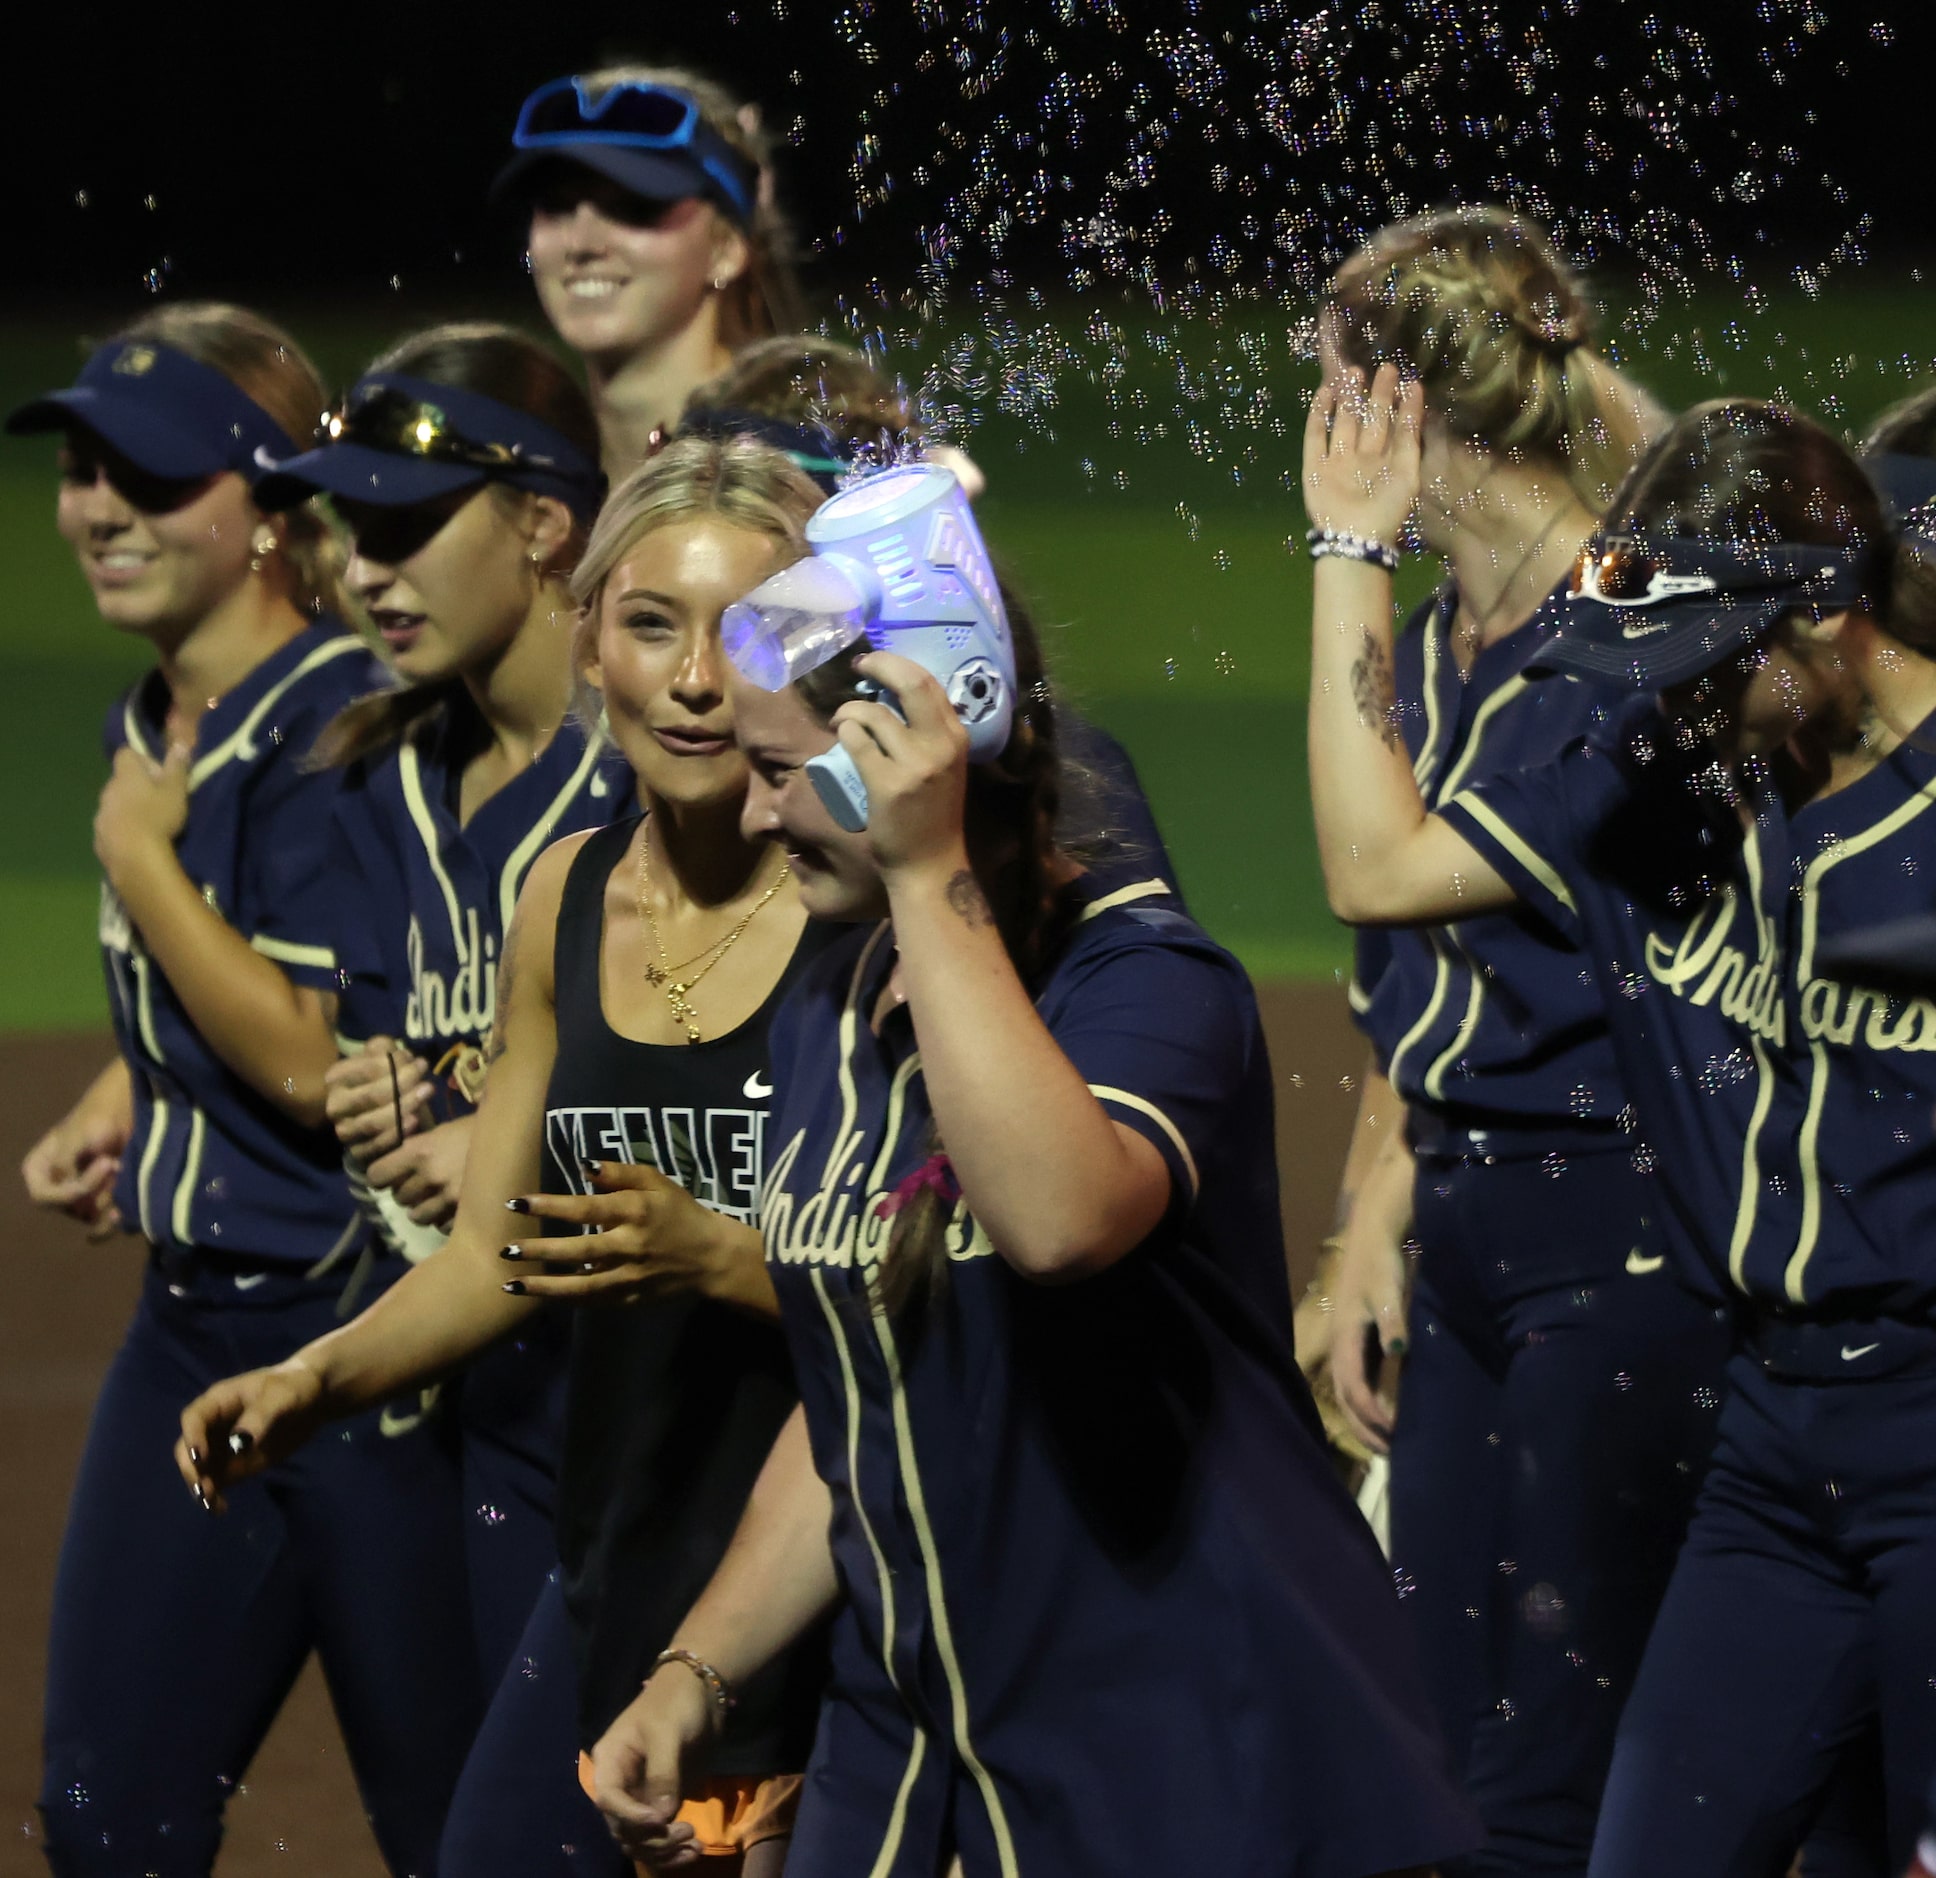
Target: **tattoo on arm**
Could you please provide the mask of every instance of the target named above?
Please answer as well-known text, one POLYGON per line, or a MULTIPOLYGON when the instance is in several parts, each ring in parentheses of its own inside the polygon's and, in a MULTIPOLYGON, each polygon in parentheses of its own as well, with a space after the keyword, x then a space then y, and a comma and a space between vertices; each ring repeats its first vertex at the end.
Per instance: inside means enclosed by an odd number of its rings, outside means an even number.
POLYGON ((993 913, 973 873, 968 868, 956 871, 947 884, 946 897, 951 909, 973 930, 995 924, 993 913))
POLYGON ((485 1046, 485 1058, 487 1069, 505 1053, 507 1033, 506 1017, 512 992, 519 941, 523 920, 521 906, 514 914, 506 934, 496 973, 492 1025, 485 1046))
POLYGON ((1397 748, 1400 742, 1394 678, 1388 651, 1381 641, 1368 627, 1363 634, 1361 653, 1350 669, 1350 685, 1360 724, 1376 731, 1387 748, 1397 748))

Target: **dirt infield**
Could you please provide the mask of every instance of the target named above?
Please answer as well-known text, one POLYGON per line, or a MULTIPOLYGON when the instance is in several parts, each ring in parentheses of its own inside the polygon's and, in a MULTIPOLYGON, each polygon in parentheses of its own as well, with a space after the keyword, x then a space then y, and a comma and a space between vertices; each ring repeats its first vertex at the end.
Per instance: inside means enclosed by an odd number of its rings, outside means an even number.
MULTIPOLYGON (((7 1517, 0 1524, 0 1579, 9 1589, 0 1611, 0 1878, 32 1878, 44 1872, 35 1805, 45 1628, 65 1503, 93 1395, 136 1295, 140 1270, 131 1242, 90 1248, 68 1224, 28 1208, 13 1170, 39 1131, 80 1093, 112 1047, 99 1036, 0 1038, 0 1240, 6 1246, 6 1308, 0 1311, 0 1396, 9 1432, 7 1517)), ((223 1878, 268 1878, 272 1874, 353 1878, 382 1878, 320 1678, 311 1664, 231 1808, 229 1836, 218 1868, 223 1878)), ((1278 1085, 1278 1128, 1287 1232, 1299 1275, 1327 1224, 1363 1055, 1338 990, 1284 985, 1261 994, 1278 1085)))

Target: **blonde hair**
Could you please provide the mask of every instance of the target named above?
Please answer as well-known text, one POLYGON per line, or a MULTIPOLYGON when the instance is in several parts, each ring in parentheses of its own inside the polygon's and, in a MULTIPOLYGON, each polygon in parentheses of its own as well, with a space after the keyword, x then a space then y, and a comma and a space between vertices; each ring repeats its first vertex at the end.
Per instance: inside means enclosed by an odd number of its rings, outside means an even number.
MULTIPOLYGON (((595 647, 601 595, 616 568, 643 538, 665 526, 708 516, 763 535, 790 550, 792 560, 808 553, 804 524, 825 499, 823 491, 782 452, 747 438, 716 439, 678 438, 623 479, 607 498, 571 578, 571 592, 579 608, 573 642, 574 669, 582 674, 595 647)), ((581 682, 578 703, 581 716, 595 725, 601 705, 581 682)))
MULTIPOLYGON (((221 373, 274 420, 300 449, 308 445, 328 398, 320 375, 293 338, 277 324, 240 306, 214 302, 184 302, 155 308, 116 333, 115 341, 145 341, 167 346, 221 373)), ((317 501, 311 500, 273 519, 280 549, 292 574, 295 604, 311 615, 327 613, 348 621, 355 613, 343 584, 348 555, 340 533, 317 501)))
POLYGON ((1369 374, 1388 360, 1423 382, 1427 406, 1458 438, 1495 452, 1542 458, 1561 467, 1581 498, 1598 513, 1664 418, 1651 399, 1591 349, 1595 320, 1581 282, 1536 223, 1496 206, 1446 210, 1394 224, 1379 231, 1332 279, 1323 304, 1328 334, 1344 360, 1369 374))
POLYGON ((692 96, 706 124, 756 170, 755 201, 749 216, 732 216, 749 243, 748 267, 720 292, 720 341, 731 350, 804 324, 804 304, 795 272, 794 241, 790 223, 776 201, 773 141, 764 128, 758 107, 741 100, 717 82, 685 67, 621 63, 581 75, 579 83, 596 99, 619 84, 663 85, 692 96))

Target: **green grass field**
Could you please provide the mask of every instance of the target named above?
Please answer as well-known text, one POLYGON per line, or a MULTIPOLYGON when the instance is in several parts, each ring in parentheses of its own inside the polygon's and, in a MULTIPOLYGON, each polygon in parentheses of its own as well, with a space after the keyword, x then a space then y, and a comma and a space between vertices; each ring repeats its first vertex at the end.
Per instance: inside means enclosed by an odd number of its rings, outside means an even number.
MULTIPOLYGON (((970 441, 991 479, 983 512, 989 534, 1048 623, 1059 676, 1087 711, 1124 741, 1136 759, 1198 915, 1262 977, 1323 978, 1343 968, 1348 946, 1323 904, 1304 786, 1305 603, 1301 515, 1287 488, 1311 373, 1285 356, 1283 316, 1250 332, 1281 363, 1251 377, 1266 393, 1257 461, 1236 486, 1226 465, 1196 461, 1177 437, 1110 436, 1111 409, 1090 377, 1102 354, 1075 341, 1045 418, 992 417, 970 441)), ((0 643, 0 695, 13 698, 13 730, 0 748, 0 1031, 96 1025, 105 1017, 93 937, 96 888, 88 832, 102 773, 98 731, 105 707, 142 667, 141 648, 102 628, 51 522, 53 483, 46 440, 0 442, 0 562, 8 571, 0 643)), ((1738 347, 1724 335, 1740 304, 1698 304, 1628 359, 1638 376, 1671 406, 1717 391, 1786 395, 1855 429, 1933 371, 1936 304, 1914 283, 1877 281, 1818 300, 1773 293, 1738 347)), ((276 307, 337 382, 413 321, 377 308, 321 316, 296 305, 276 307)), ((7 405, 70 377, 78 357, 72 331, 44 324, 0 327, 0 399, 7 405)), ((1177 408, 1176 372, 1141 350, 1124 391, 1142 393, 1151 429, 1177 408)), ((1234 358, 1238 334, 1190 334, 1187 348, 1234 358)), ((1434 570, 1408 566, 1402 595, 1423 593, 1434 570)), ((1085 313, 1057 320, 1063 333, 1078 334, 1085 313)), ((111 330, 112 311, 87 329, 111 330)))

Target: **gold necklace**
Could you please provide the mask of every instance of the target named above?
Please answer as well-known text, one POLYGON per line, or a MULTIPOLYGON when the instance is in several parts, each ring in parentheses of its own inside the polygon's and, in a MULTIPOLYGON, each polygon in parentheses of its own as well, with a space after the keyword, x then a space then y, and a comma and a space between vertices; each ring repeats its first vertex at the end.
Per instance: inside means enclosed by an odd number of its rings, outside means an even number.
POLYGON ((648 985, 665 990, 675 1022, 685 1031, 688 1044, 701 1042, 697 1013, 690 1001, 689 993, 724 956, 790 877, 791 864, 788 860, 763 895, 727 934, 675 966, 669 962, 663 937, 649 902, 649 834, 642 828, 638 869, 637 898, 642 922, 649 932, 658 955, 658 964, 647 963, 643 971, 648 985))

